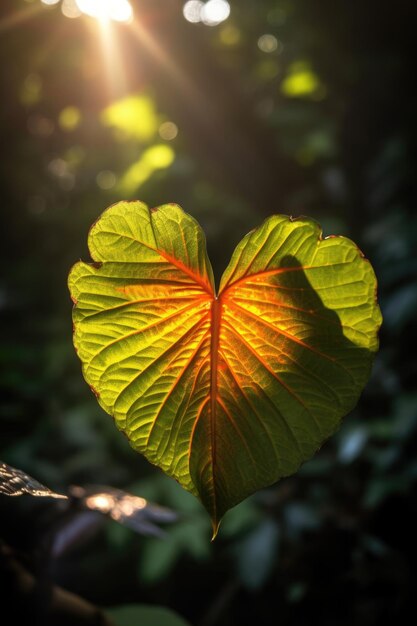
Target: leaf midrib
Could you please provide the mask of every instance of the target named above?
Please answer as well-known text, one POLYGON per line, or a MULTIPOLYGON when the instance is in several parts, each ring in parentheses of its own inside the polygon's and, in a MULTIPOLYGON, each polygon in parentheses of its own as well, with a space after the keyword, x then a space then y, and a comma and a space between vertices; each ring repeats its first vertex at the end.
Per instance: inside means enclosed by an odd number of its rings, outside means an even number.
POLYGON ((210 366, 210 409, 211 423, 210 434, 212 462, 212 476, 214 491, 214 511, 213 519, 217 519, 217 512, 216 481, 215 477, 216 471, 216 420, 217 406, 218 384, 218 368, 219 346, 220 331, 222 316, 222 302, 214 296, 211 307, 211 321, 210 366))

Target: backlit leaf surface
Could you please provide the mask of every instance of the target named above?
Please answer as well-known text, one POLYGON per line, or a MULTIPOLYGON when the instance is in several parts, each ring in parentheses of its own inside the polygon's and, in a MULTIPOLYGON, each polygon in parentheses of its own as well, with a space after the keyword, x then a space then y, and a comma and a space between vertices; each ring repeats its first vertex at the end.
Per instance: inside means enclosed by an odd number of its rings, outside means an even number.
POLYGON ((382 319, 376 300, 376 280, 371 266, 352 241, 343 237, 321 238, 320 226, 310 219, 274 215, 245 237, 236 248, 216 295, 212 270, 206 252, 204 235, 198 223, 174 204, 150 210, 141 202, 121 202, 107 209, 89 233, 89 248, 94 264, 77 263, 70 272, 69 285, 74 304, 74 339, 85 377, 105 411, 109 412, 134 447, 201 500, 212 518, 215 534, 223 513, 250 494, 294 472, 337 429, 341 417, 353 408, 369 376, 372 358, 378 347, 377 331, 382 319))

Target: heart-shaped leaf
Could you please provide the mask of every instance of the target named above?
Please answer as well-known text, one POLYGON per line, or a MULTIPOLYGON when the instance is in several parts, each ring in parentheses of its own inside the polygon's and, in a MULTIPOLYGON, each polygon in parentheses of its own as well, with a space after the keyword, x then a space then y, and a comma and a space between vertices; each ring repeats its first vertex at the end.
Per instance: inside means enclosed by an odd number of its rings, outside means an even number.
POLYGON ((341 417, 353 408, 369 376, 372 358, 378 347, 377 331, 382 319, 376 300, 376 280, 371 266, 353 242, 341 236, 322 239, 320 227, 311 219, 274 215, 245 237, 236 248, 216 296, 212 271, 206 252, 204 234, 196 221, 175 205, 166 205, 150 211, 145 204, 121 202, 109 208, 90 230, 89 245, 94 264, 77 263, 70 272, 69 285, 74 304, 74 342, 83 366, 84 375, 105 411, 111 414, 134 448, 200 498, 212 518, 214 534, 224 513, 251 493, 295 471, 337 429, 341 417))

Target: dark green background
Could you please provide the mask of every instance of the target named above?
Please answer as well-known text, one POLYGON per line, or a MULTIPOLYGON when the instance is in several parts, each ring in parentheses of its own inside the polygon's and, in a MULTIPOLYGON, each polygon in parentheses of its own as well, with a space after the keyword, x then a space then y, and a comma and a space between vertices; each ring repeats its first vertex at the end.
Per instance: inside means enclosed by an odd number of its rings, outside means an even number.
POLYGON ((37 1, 2 0, 0 12, 1 90, 0 124, 1 140, 1 386, 0 428, 1 458, 59 491, 73 484, 97 483, 123 488, 183 512, 183 520, 168 530, 166 539, 144 538, 111 521, 79 532, 78 541, 62 554, 42 560, 46 543, 63 529, 81 527, 77 513, 61 513, 54 502, 0 498, 0 535, 33 570, 102 607, 141 601, 173 608, 192 623, 200 626, 257 624, 369 626, 415 616, 417 493, 417 363, 415 359, 417 294, 416 145, 416 11, 414 3, 334 0, 243 0, 231 2, 231 18, 214 28, 184 21, 181 2, 173 0, 139 0, 131 3, 146 37, 136 38, 127 25, 115 26, 125 85, 112 88, 96 27, 91 18, 66 19, 58 6, 48 9, 37 1), (122 198, 116 187, 102 191, 95 181, 99 171, 110 170, 118 177, 154 143, 165 143, 158 136, 145 140, 118 136, 100 121, 103 108, 129 94, 147 95, 161 119, 176 122, 179 135, 170 143, 176 158, 171 167, 157 171, 131 195, 153 205, 175 201, 202 223, 218 281, 237 241, 271 213, 306 214, 320 221, 326 234, 343 234, 355 239, 375 268, 384 320, 380 349, 368 387, 337 435, 296 475, 256 495, 229 514, 215 543, 210 545, 209 521, 199 504, 132 451, 85 385, 71 341, 71 305, 65 283, 70 266, 80 258, 87 259, 86 238, 89 226, 106 206, 122 198), (285 80, 297 62, 314 78, 317 87, 294 98, 285 92, 285 80), (61 128, 58 115, 70 104, 81 112, 80 124, 71 133, 61 128), (270 32, 281 42, 277 51, 268 54, 257 48, 258 37, 270 32))

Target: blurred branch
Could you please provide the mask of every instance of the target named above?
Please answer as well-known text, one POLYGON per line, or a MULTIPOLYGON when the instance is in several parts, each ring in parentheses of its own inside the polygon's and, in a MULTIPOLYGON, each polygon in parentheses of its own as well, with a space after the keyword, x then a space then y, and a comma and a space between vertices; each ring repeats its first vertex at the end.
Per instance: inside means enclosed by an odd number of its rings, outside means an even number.
POLYGON ((5 463, 0 463, 0 494, 11 496, 19 496, 25 494, 40 497, 48 497, 60 499, 67 499, 67 496, 52 491, 24 472, 10 466, 5 463))
POLYGON ((3 544, 0 548, 0 578, 3 596, 7 600, 7 604, 13 615, 13 620, 18 622, 22 619, 23 623, 40 624, 44 626, 114 626, 113 622, 98 608, 78 596, 55 585, 39 582, 19 561, 9 547, 3 544))

